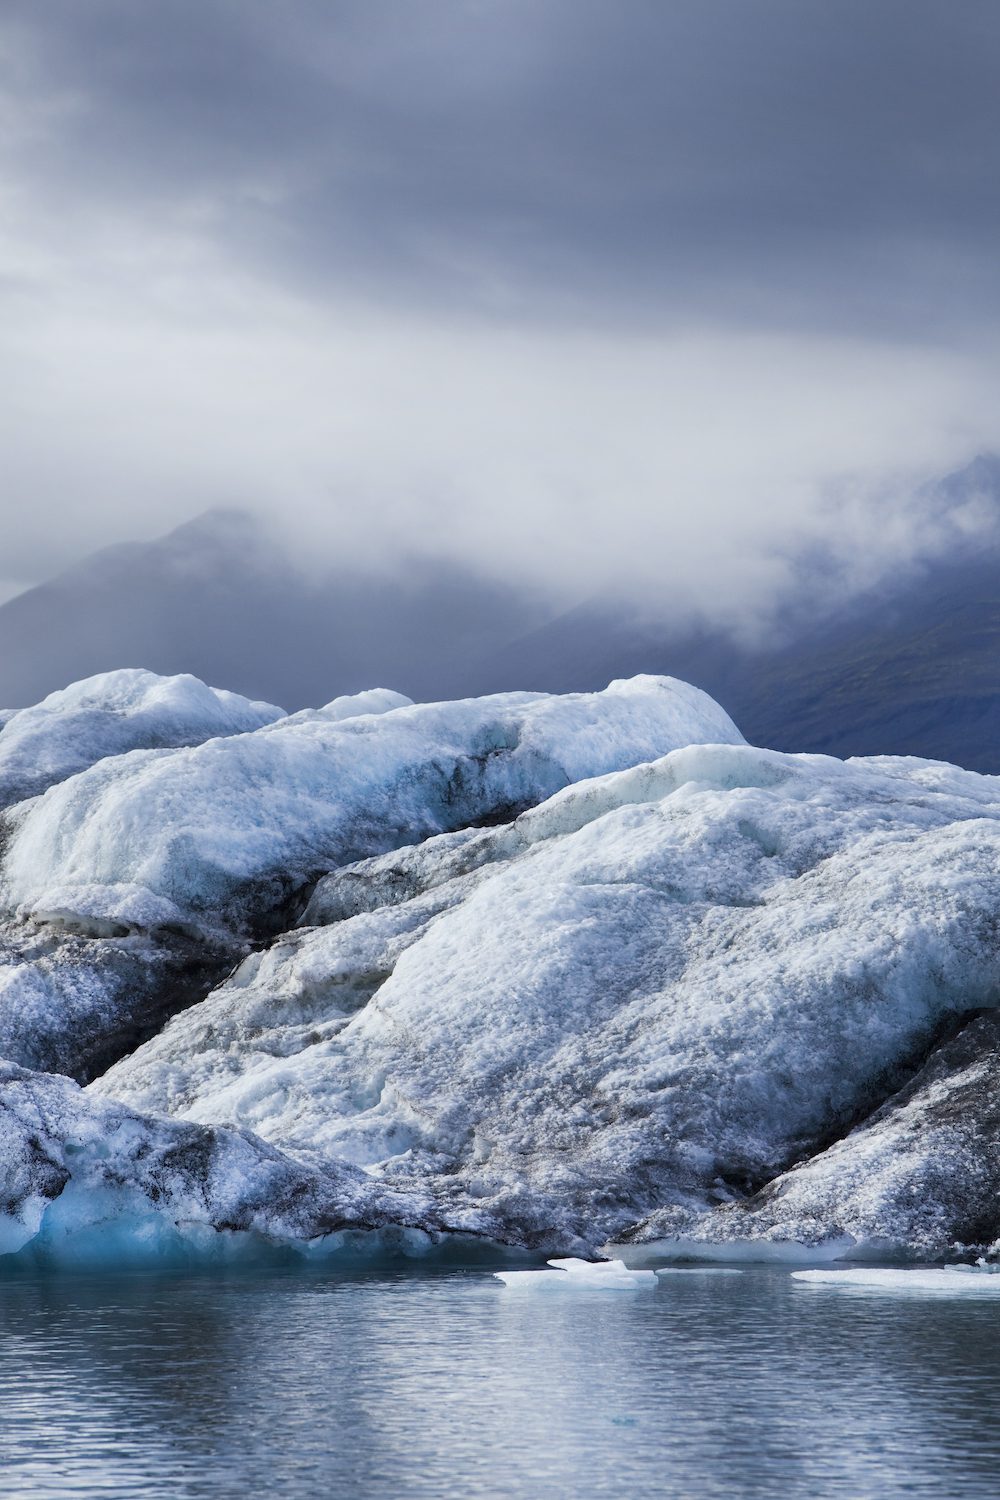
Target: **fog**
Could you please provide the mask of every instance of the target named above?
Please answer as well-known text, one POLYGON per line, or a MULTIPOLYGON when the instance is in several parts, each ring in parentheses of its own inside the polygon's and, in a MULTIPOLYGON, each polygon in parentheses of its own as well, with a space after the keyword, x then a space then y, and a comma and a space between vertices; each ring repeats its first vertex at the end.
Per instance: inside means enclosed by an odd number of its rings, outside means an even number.
POLYGON ((847 593, 994 521, 974 495, 945 516, 920 487, 1000 442, 995 190, 1000 114, 994 75, 1000 16, 991 4, 849 3, 824 11, 787 0, 650 3, 339 3, 185 0, 162 6, 53 0, 43 9, 13 0, 0 23, 0 182, 7 205, 0 243, 0 444, 4 476, 3 594, 47 577, 91 550, 125 538, 149 538, 219 503, 252 509, 305 567, 406 568, 414 555, 442 557, 543 591, 558 603, 610 591, 675 618, 706 618, 752 632, 801 585, 803 558, 821 558, 826 587, 847 593))

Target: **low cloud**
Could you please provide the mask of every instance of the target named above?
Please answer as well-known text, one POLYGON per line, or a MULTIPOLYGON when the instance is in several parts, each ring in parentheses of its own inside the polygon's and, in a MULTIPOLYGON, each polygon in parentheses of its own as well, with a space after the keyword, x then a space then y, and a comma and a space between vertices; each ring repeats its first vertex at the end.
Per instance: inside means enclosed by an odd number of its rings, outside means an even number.
POLYGON ((447 555, 569 599, 609 589, 674 616, 712 615, 751 630, 791 588, 802 555, 825 552, 837 588, 860 586, 984 522, 981 511, 948 520, 914 500, 921 484, 1000 442, 994 184, 1000 108, 985 59, 1000 30, 995 8, 970 2, 960 17, 920 3, 844 7, 824 17, 797 4, 716 5, 293 5, 53 3, 42 27, 34 7, 12 5, 1 33, 6 147, 0 165, 10 207, 0 248, 0 375, 11 393, 0 421, 7 499, 5 573, 35 579, 112 540, 153 535, 213 504, 248 505, 312 565, 355 560, 401 566, 414 551, 447 555))

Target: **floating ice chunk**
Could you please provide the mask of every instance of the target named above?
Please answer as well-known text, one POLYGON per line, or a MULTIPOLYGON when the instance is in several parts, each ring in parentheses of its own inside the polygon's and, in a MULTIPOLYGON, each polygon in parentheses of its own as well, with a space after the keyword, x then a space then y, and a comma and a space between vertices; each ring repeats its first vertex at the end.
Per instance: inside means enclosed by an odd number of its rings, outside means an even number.
POLYGON ((249 700, 233 692, 212 688, 188 674, 165 677, 143 669, 122 669, 92 676, 49 695, 39 704, 12 713, 0 725, 0 807, 26 799, 105 758, 137 749, 190 746, 212 738, 250 732, 284 717, 284 710, 270 704, 249 700))
POLYGON ((740 1268, 703 1265, 685 1267, 671 1266, 654 1268, 657 1277, 677 1276, 738 1276, 744 1274, 740 1268))
POLYGON ((809 1284, 907 1294, 946 1294, 1000 1296, 1000 1266, 980 1264, 931 1268, 874 1268, 816 1269, 791 1272, 792 1279, 809 1284))
POLYGON ((631 1270, 620 1260, 590 1262, 573 1257, 549 1259, 547 1264, 559 1274, 553 1275, 549 1270, 509 1271, 497 1271, 493 1275, 511 1289, 536 1291, 593 1289, 604 1290, 633 1290, 656 1285, 656 1273, 649 1270, 631 1270))

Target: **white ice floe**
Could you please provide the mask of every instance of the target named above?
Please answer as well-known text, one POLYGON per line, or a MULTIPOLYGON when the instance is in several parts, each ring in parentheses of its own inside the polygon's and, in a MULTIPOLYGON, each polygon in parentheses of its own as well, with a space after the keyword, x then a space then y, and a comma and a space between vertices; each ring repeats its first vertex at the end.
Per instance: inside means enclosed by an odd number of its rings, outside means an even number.
POLYGON ((250 701, 233 692, 212 688, 190 675, 164 677, 143 669, 121 669, 90 677, 49 695, 40 704, 10 713, 0 728, 0 808, 34 795, 105 758, 137 749, 188 746, 213 738, 252 731, 282 718, 285 711, 271 704, 250 701))
POLYGON ((697 1266, 677 1266, 655 1267, 655 1273, 658 1278, 662 1278, 674 1276, 738 1276, 744 1274, 740 1268, 701 1265, 697 1266))
POLYGON ((650 1270, 631 1270, 620 1260, 590 1262, 574 1257, 550 1259, 547 1264, 552 1270, 499 1271, 493 1274, 510 1289, 524 1291, 567 1291, 590 1290, 611 1291, 647 1289, 656 1285, 656 1273, 650 1270))
POLYGON ((802 1283, 848 1289, 922 1295, 931 1294, 1000 1297, 1000 1266, 960 1265, 944 1267, 896 1268, 848 1268, 837 1270, 826 1268, 791 1272, 792 1279, 802 1283))

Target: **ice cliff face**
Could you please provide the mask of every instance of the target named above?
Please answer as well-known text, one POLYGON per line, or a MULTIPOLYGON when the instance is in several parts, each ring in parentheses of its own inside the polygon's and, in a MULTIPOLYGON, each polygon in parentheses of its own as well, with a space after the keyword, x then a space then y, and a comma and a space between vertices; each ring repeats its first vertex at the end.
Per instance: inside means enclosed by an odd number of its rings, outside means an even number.
POLYGON ((69 1080, 0 1064, 0 1256, 18 1254, 41 1263, 73 1264, 184 1256, 224 1257, 247 1242, 341 1243, 349 1232, 405 1229, 408 1219, 434 1229, 436 1217, 432 1203, 391 1193, 348 1164, 302 1165, 243 1132, 199 1128, 180 1121, 144 1119, 116 1103, 88 1098, 69 1080))
POLYGON ((620 1241, 634 1246, 815 1243, 941 1255, 1000 1235, 995 1006, 1000 972, 1000 781, 932 762, 887 759, 847 762, 751 749, 716 703, 672 679, 637 679, 592 696, 516 694, 454 704, 409 706, 386 692, 187 747, 108 757, 10 812, 2 875, 8 908, 0 966, 0 1152, 10 1249, 63 1255, 105 1231, 157 1248, 241 1232, 304 1245, 340 1243, 346 1229, 471 1234, 555 1253, 620 1241), (94 1078, 87 1090, 14 1064, 94 1078))

